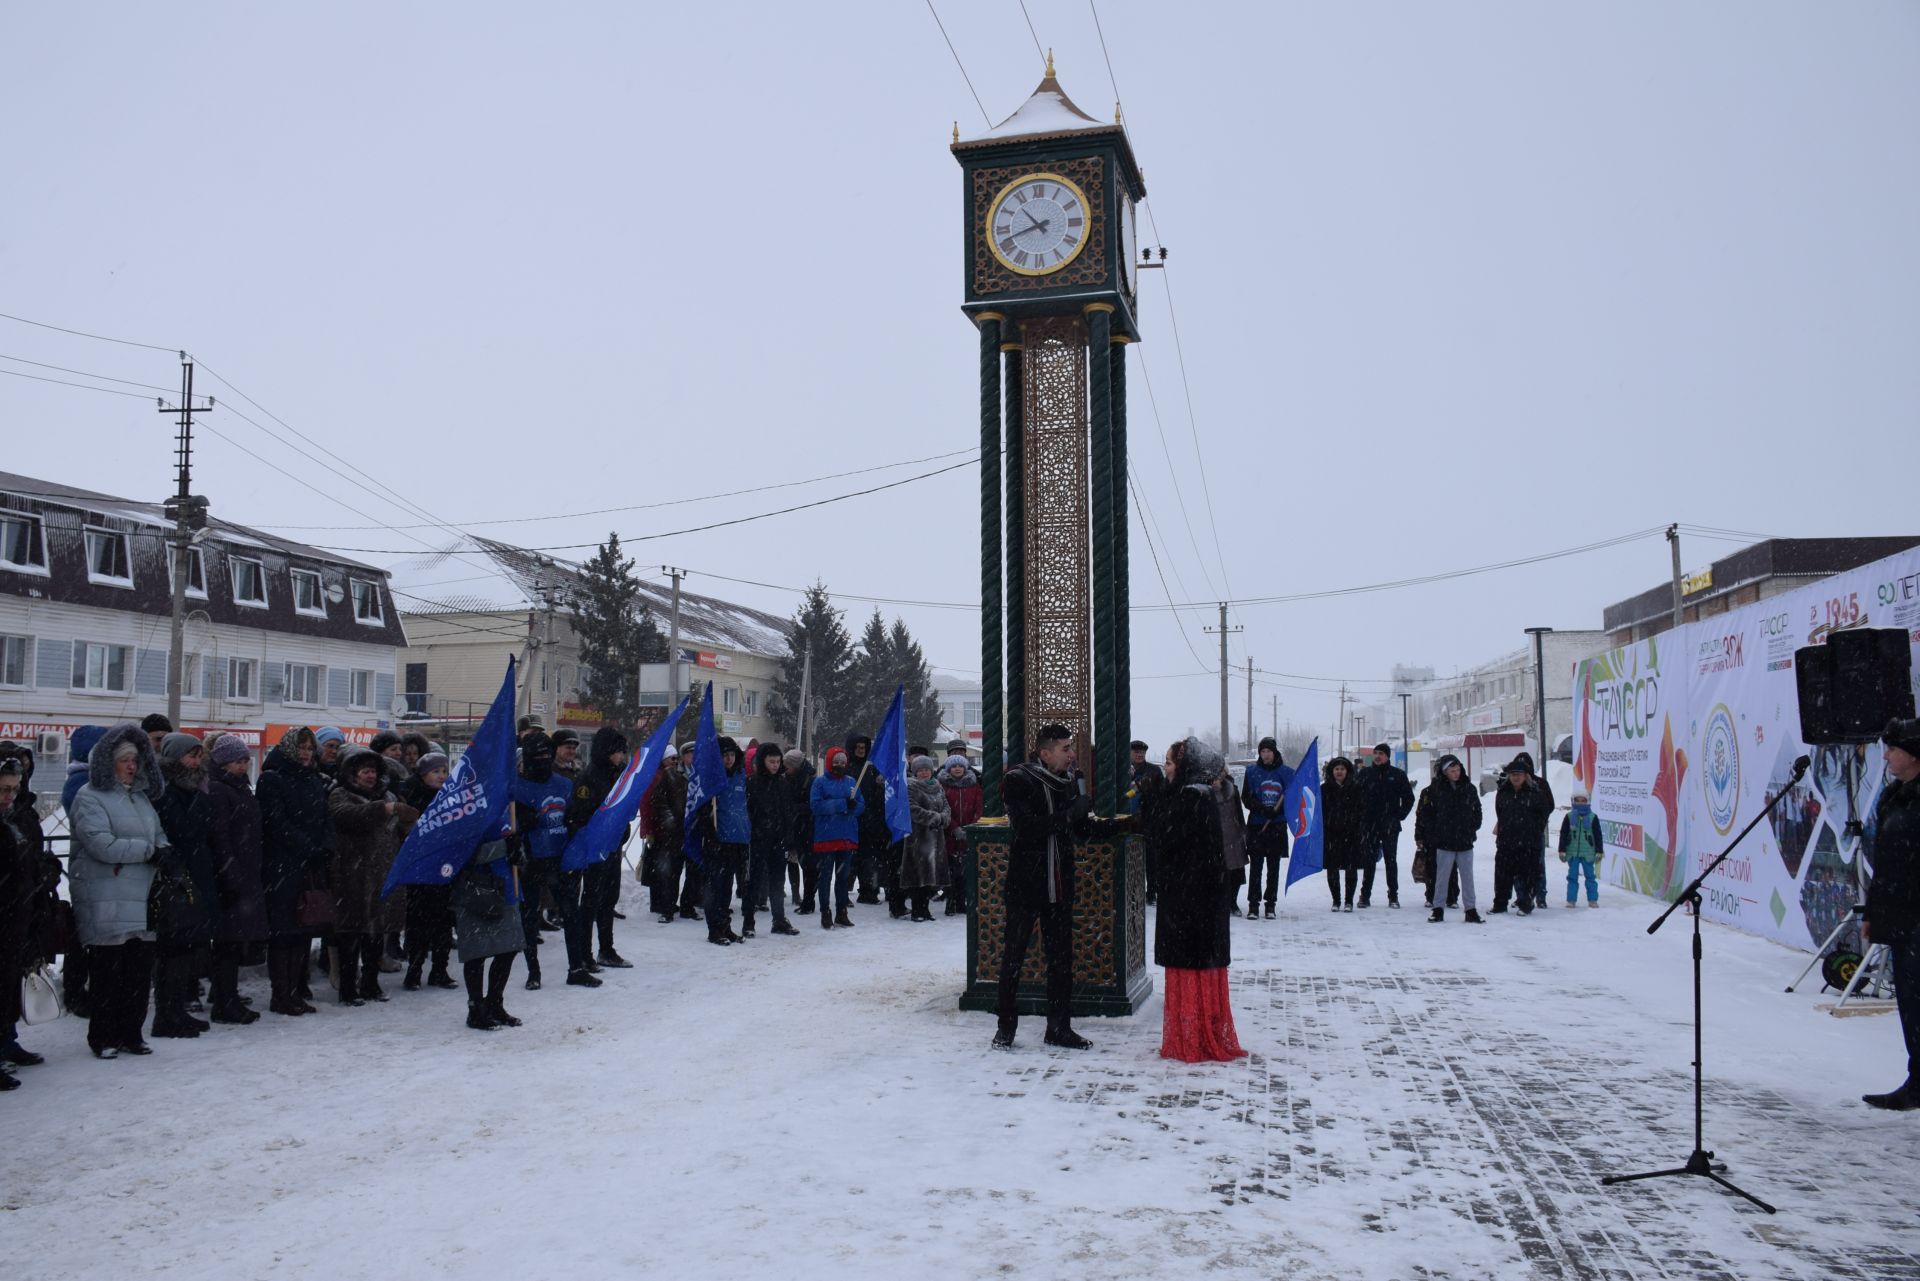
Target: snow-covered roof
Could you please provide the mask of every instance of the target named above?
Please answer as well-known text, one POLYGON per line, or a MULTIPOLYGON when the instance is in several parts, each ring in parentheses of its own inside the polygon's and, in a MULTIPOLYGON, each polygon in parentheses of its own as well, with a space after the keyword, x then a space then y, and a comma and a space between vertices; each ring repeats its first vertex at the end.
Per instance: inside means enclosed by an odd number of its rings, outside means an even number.
MULTIPOLYGON (((544 608, 548 593, 563 612, 580 579, 580 565, 489 539, 463 534, 437 550, 409 557, 391 566, 391 587, 403 612, 424 615, 455 613, 522 613, 544 608)), ((682 589, 680 604, 680 636, 683 646, 720 648, 774 657, 785 657, 790 621, 762 611, 682 589)), ((664 633, 673 605, 670 586, 643 578, 638 583, 641 598, 664 633)))
POLYGON ((1027 101, 999 125, 983 132, 963 136, 958 140, 961 144, 1005 141, 1018 138, 1044 136, 1093 130, 1112 131, 1119 129, 1115 123, 1097 120, 1078 108, 1065 93, 1049 67, 1048 73, 1027 101))

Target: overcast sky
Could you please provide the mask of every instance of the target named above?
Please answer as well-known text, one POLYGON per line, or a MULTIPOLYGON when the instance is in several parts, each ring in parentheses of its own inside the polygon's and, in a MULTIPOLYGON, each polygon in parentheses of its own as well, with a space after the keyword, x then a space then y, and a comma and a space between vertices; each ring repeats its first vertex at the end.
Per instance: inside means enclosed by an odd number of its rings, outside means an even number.
MULTIPOLYGON (((1133 452, 1167 586, 1134 527, 1135 605, 1325 590, 1461 568, 1677 522, 1782 536, 1913 533, 1920 393, 1920 6, 1909 2, 1139 5, 1108 0, 1098 10, 1170 270, 1142 277, 1144 335, 1130 379, 1133 452)), ((274 413, 442 520, 534 547, 665 533, 916 475, 944 461, 663 510, 567 516, 943 455, 977 444, 976 341, 961 314, 961 176, 946 143, 983 119, 925 4, 206 4, 9 5, 0 16, 0 312, 192 352, 274 413)), ((1400 591, 1236 610, 1235 663, 1383 686, 1394 662, 1468 666, 1520 646, 1523 626, 1597 627, 1602 605, 1664 581, 1668 549, 1658 537, 1531 567, 1400 591)), ((640 563, 874 596, 977 602, 977 480, 971 467, 868 497, 729 529, 629 543, 640 563)), ((401 509, 288 450, 274 421, 240 400, 205 419, 197 475, 217 514, 389 561, 443 535, 401 509)), ((171 424, 140 401, 1 377, 7 469, 155 501, 171 489, 171 424)), ((1155 744, 1218 717, 1213 610, 1136 615, 1136 720, 1155 744)), ((1016 0, 935 0, 987 114, 997 123, 1028 97, 1042 62, 1016 0)), ((1117 97, 1085 2, 1027 0, 1034 27, 1079 106, 1105 119, 1117 97)), ((0 321, 0 354, 175 386, 176 358, 0 321)), ((937 664, 978 668, 977 612, 899 606, 937 664)), ((1328 725, 1336 696, 1293 674, 1256 685, 1259 717, 1328 725)), ((787 614, 794 597, 695 574, 688 586, 787 614)), ((1738 546, 1688 537, 1689 570, 1738 546)))

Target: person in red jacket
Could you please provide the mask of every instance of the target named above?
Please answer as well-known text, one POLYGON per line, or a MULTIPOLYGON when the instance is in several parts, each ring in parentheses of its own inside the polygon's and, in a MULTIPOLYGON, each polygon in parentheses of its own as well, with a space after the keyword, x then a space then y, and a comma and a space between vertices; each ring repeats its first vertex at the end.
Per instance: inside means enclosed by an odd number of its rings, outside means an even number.
POLYGON ((983 812, 983 790, 966 757, 956 753, 945 758, 940 780, 947 796, 951 815, 946 844, 948 887, 944 893, 947 916, 966 913, 965 844, 964 828, 980 820, 983 812))

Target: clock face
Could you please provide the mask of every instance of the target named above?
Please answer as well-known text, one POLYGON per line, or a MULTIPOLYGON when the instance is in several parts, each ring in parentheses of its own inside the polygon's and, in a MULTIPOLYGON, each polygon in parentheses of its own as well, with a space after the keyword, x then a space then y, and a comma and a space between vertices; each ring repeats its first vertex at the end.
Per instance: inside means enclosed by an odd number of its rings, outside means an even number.
POLYGON ((1087 244, 1091 208, 1083 190, 1069 179, 1050 173, 1025 175, 1005 187, 990 207, 987 231, 990 249, 1000 263, 1015 273, 1032 276, 1048 275, 1072 263, 1087 244))
POLYGON ((1134 203, 1123 196, 1120 215, 1121 252, 1125 267, 1127 291, 1130 295, 1137 295, 1137 273, 1138 269, 1134 203))

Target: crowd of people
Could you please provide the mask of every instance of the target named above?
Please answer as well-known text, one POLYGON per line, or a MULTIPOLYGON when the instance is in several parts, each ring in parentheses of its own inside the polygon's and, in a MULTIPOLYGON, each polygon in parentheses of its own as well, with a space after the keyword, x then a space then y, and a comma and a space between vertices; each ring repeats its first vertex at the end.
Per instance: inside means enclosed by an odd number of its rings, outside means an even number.
MULTIPOLYGON (((622 732, 602 727, 585 747, 575 731, 520 724, 512 789, 513 835, 479 848, 449 884, 386 887, 399 850, 452 772, 449 756, 422 735, 382 732, 358 747, 338 727, 296 728, 271 747, 254 777, 252 746, 234 734, 187 735, 156 713, 141 723, 76 729, 60 802, 70 842, 63 860, 43 818, 30 748, 0 742, 0 1091, 20 1085, 12 1070, 43 1061, 19 1042, 24 980, 62 961, 58 984, 66 1009, 88 1021, 87 1045, 99 1059, 152 1054, 148 1038, 196 1038, 216 1023, 244 1027, 262 1017, 239 984, 242 967, 265 964, 269 1013, 294 1019, 314 1012, 316 971, 342 1007, 390 1000, 383 980, 398 974, 404 990, 466 988, 467 1026, 483 1032, 522 1025, 504 1003, 516 956, 526 958, 525 990, 541 989, 547 936, 558 936, 568 986, 599 988, 605 970, 631 968, 615 947, 625 839, 573 869, 561 857, 616 783, 630 748, 622 732)), ((982 814, 980 780, 957 743, 942 761, 915 747, 909 789, 912 837, 896 843, 885 823, 884 781, 867 763, 871 741, 861 736, 830 752, 819 776, 800 753, 720 740, 728 784, 691 818, 705 856, 687 855, 685 806, 693 743, 663 765, 641 806, 645 851, 639 870, 659 921, 704 920, 709 941, 727 946, 755 937, 756 914, 771 913, 773 934, 798 934, 785 909, 819 910, 822 929, 852 928, 851 904, 887 902, 893 916, 932 922, 937 898, 950 916, 965 912, 960 830, 982 814)))

